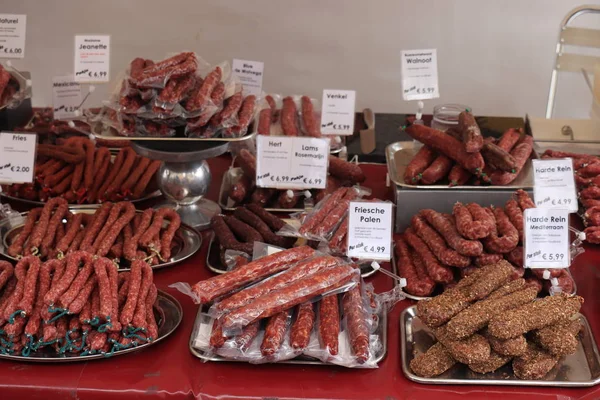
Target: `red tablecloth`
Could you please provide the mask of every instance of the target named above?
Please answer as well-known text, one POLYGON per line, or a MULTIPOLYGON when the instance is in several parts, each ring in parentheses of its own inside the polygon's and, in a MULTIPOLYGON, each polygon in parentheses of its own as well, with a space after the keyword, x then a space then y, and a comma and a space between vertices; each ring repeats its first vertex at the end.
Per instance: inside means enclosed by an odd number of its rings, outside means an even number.
MULTIPOLYGON (((404 377, 400 363, 399 316, 402 310, 415 303, 407 300, 398 304, 388 317, 388 353, 378 369, 369 370, 349 369, 332 366, 268 365, 252 365, 241 363, 219 362, 204 363, 190 354, 188 344, 197 310, 192 300, 167 287, 171 283, 181 281, 193 283, 213 275, 205 266, 208 243, 206 239, 200 251, 188 261, 174 267, 156 272, 155 280, 158 287, 171 293, 181 301, 184 312, 183 322, 176 332, 165 341, 141 352, 109 359, 80 363, 48 365, 0 361, 0 399, 39 399, 62 398, 68 399, 199 398, 287 398, 413 399, 422 398, 466 399, 498 399, 507 397, 529 399, 533 396, 537 399, 600 399, 600 387, 578 389, 476 386, 438 386, 413 383, 404 377)), ((600 296, 594 296, 600 276, 597 265, 600 260, 600 249, 588 246, 585 253, 577 258, 572 270, 578 286, 578 293, 586 299, 582 311, 587 317, 595 333, 600 332, 600 296)), ((365 185, 372 187, 375 197, 392 200, 392 191, 385 186, 386 167, 382 165, 364 165, 368 180, 365 185)), ((228 158, 221 157, 210 161, 213 175, 209 198, 216 199, 223 171, 229 164, 228 158)), ((389 290, 392 286, 391 280, 382 274, 368 279, 373 282, 378 292, 389 290)))

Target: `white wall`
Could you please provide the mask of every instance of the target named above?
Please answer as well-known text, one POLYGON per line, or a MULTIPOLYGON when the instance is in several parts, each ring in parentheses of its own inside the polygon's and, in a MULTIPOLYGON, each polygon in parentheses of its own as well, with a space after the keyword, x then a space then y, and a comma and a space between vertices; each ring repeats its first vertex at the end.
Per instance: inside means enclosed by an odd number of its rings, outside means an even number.
MULTIPOLYGON (((265 61, 264 88, 270 91, 287 94, 300 93, 320 97, 322 88, 354 89, 358 91, 357 108, 371 107, 377 112, 406 112, 415 110, 415 104, 402 101, 399 52, 403 49, 437 48, 441 99, 426 102, 426 110, 431 110, 434 103, 457 102, 471 106, 476 114, 521 116, 527 113, 540 116, 544 114, 559 24, 565 14, 581 2, 574 0, 304 0, 299 1, 245 0, 220 1, 216 0, 1 0, 0 13, 27 13, 26 59, 13 62, 19 69, 31 71, 34 82, 34 106, 51 105, 51 77, 72 72, 74 35, 78 33, 112 34, 111 78, 125 69, 131 59, 138 56, 159 59, 167 53, 186 49, 194 50, 211 63, 237 58, 265 61)), ((578 85, 559 106, 563 114, 588 115, 591 98, 581 76, 573 78, 578 85)), ((101 86, 92 97, 92 104, 99 104, 113 88, 114 84, 101 86)))

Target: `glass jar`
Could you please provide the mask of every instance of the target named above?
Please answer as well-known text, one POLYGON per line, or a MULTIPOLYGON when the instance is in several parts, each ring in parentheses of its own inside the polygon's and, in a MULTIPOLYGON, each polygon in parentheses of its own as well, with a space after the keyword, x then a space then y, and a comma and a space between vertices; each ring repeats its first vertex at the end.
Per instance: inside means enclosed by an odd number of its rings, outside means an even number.
POLYGON ((458 122, 459 114, 464 111, 468 110, 472 112, 471 108, 467 106, 459 104, 442 104, 434 107, 433 113, 433 117, 431 127, 438 130, 445 131, 450 128, 458 126, 458 122))

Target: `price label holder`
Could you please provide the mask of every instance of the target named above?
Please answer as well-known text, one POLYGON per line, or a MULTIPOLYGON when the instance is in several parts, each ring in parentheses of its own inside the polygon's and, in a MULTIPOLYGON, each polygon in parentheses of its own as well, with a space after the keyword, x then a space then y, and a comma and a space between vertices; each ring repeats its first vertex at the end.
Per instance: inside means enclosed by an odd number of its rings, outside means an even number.
POLYGON ((78 82, 96 83, 104 83, 109 82, 110 56, 110 35, 75 35, 75 42, 74 65, 74 80, 78 82))
POLYGON ((25 50, 26 26, 26 15, 18 14, 0 14, 0 58, 24 58, 25 50))
POLYGON ((565 209, 575 213, 578 209, 573 163, 571 158, 565 158, 563 159, 550 159, 540 160, 536 159, 532 160, 534 175, 534 196, 536 207, 541 208, 565 209))
POLYGON ((391 257, 392 229, 393 213, 393 204, 389 202, 350 202, 348 216, 349 220, 347 256, 351 258, 384 261, 389 261, 391 257))
POLYGON ((79 113, 78 112, 82 103, 82 97, 81 86, 78 82, 74 81, 73 76, 59 76, 53 78, 53 107, 54 119, 60 120, 65 119, 71 119, 77 117, 79 113))
POLYGON ((264 62, 233 59, 232 66, 233 74, 238 77, 243 86, 243 95, 253 95, 258 96, 262 94, 262 89, 264 70, 264 62))
POLYGON ((531 208, 524 211, 524 258, 526 268, 540 268, 544 269, 559 268, 568 268, 570 264, 569 225, 569 211, 565 209, 537 208, 531 208))
POLYGON ((34 169, 37 135, 35 134, 29 134, 9 132, 0 132, 0 183, 32 183, 34 176, 34 169))
POLYGON ((437 61, 437 53, 436 49, 425 49, 423 50, 410 50, 401 52, 402 66, 401 70, 402 74, 403 99, 407 101, 439 98, 438 74, 437 61))
POLYGON ((257 151, 256 182, 257 186, 268 188, 303 189, 324 189, 326 184, 329 150, 329 144, 327 140, 318 138, 271 136, 257 135, 256 140, 257 151))
POLYGON ((354 131, 356 92, 345 90, 329 90, 327 89, 323 91, 321 117, 321 133, 324 135, 353 135, 354 131))

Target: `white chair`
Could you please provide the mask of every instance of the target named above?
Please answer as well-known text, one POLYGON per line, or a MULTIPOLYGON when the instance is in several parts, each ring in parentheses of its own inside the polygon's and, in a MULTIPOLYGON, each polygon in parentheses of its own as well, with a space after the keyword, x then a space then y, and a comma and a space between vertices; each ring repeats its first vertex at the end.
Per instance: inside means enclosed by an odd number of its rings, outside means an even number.
POLYGON ((561 29, 556 49, 556 57, 551 79, 546 112, 546 118, 552 118, 554 110, 557 87, 558 75, 559 72, 572 72, 593 71, 596 64, 600 64, 600 57, 580 54, 573 52, 565 53, 565 46, 576 46, 600 49, 600 30, 567 26, 574 21, 573 20, 585 14, 600 14, 600 6, 592 5, 584 5, 570 11, 561 23, 561 29))

